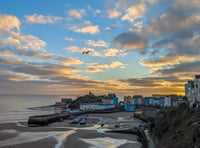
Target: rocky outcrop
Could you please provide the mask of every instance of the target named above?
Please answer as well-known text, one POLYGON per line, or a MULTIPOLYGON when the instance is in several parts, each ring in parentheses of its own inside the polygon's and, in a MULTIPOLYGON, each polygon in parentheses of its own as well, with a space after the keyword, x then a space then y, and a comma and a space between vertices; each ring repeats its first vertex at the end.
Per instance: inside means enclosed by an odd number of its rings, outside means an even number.
POLYGON ((102 97, 93 95, 91 92, 90 94, 83 96, 78 97, 76 100, 72 101, 70 105, 69 104, 69 108, 79 108, 81 103, 102 103, 102 97))

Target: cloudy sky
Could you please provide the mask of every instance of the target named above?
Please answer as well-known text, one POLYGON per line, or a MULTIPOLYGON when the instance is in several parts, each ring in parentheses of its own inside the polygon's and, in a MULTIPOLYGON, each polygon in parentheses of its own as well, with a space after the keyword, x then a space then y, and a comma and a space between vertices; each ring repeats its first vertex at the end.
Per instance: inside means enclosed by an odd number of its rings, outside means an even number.
POLYGON ((90 91, 97 95, 111 93, 115 93, 120 96, 129 95, 141 94, 145 96, 153 94, 184 94, 184 83, 192 79, 194 75, 199 73, 200 69, 200 0, 94 0, 9 0, 1 0, 0 13, 0 94, 41 94, 64 95, 80 95, 88 93, 90 91))

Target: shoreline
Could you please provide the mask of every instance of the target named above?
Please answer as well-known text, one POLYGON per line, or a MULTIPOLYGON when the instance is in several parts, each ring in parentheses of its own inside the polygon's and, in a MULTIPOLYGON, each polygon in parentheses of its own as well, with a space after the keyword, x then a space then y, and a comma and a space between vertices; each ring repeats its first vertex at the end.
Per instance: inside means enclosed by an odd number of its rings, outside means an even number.
MULTIPOLYGON (((32 148, 33 147, 53 147, 57 148, 58 144, 69 148, 72 147, 77 147, 86 148, 91 146, 95 143, 101 143, 109 146, 112 142, 117 145, 117 144, 121 147, 133 147, 133 146, 137 148, 141 147, 141 143, 138 142, 138 136, 133 134, 121 133, 115 133, 107 132, 101 133, 96 130, 101 126, 98 122, 92 123, 94 122, 93 118, 98 117, 108 121, 108 125, 112 125, 110 121, 115 120, 122 116, 123 117, 130 117, 132 113, 128 112, 117 112, 119 113, 101 114, 89 114, 88 116, 90 117, 88 125, 81 125, 77 124, 73 125, 69 124, 69 120, 65 120, 62 122, 57 122, 47 125, 49 126, 35 127, 25 127, 17 125, 17 123, 8 123, 0 124, 0 148, 3 140, 4 141, 9 139, 10 144, 16 138, 21 138, 25 140, 18 144, 12 145, 13 148, 17 148, 21 147, 23 148, 28 147, 32 148), (25 141, 32 137, 33 141, 25 141), (91 141, 92 142, 88 142, 88 140, 91 141), (65 138, 62 137, 67 137, 65 138)), ((136 119, 135 121, 139 126, 142 122, 136 119)), ((10 146, 2 146, 6 148, 10 146)), ((22 125, 27 122, 23 122, 22 125)))

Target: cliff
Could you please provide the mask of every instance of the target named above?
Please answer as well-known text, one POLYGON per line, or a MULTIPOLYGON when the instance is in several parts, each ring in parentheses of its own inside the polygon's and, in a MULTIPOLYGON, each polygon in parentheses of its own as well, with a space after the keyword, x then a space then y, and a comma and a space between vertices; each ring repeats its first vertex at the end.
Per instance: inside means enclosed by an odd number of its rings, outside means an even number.
POLYGON ((199 124, 200 118, 200 113, 199 111, 190 109, 188 106, 183 104, 184 105, 178 106, 180 107, 167 109, 161 111, 160 114, 159 118, 155 119, 155 124, 153 128, 152 129, 152 134, 156 142, 156 147, 159 148, 194 148, 196 144, 196 148, 200 148, 200 122, 199 124))

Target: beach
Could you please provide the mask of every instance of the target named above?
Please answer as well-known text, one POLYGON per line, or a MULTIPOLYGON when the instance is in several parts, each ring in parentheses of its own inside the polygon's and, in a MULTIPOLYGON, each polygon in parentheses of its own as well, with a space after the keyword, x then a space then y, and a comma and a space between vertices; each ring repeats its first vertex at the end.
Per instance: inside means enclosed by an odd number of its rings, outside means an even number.
POLYGON ((137 148, 141 147, 141 143, 137 141, 137 135, 126 133, 104 132, 114 126, 116 123, 120 122, 124 124, 123 122, 130 122, 125 126, 132 127, 136 127, 142 123, 141 121, 136 119, 132 118, 132 113, 128 112, 119 112, 117 113, 95 114, 82 115, 83 118, 87 118, 87 121, 85 125, 75 124, 70 124, 70 120, 65 120, 61 122, 57 122, 47 125, 49 126, 37 127, 28 127, 26 122, 4 123, 0 124, 0 147, 5 148, 9 147, 16 148, 27 148, 25 147, 33 148, 37 147, 50 148, 63 148, 67 147, 68 148, 77 147, 81 148, 96 147, 98 148, 103 147, 107 147, 111 148, 118 147, 122 148, 125 147, 127 148, 132 147, 137 148), (102 128, 101 125, 103 122, 104 126, 102 128))

